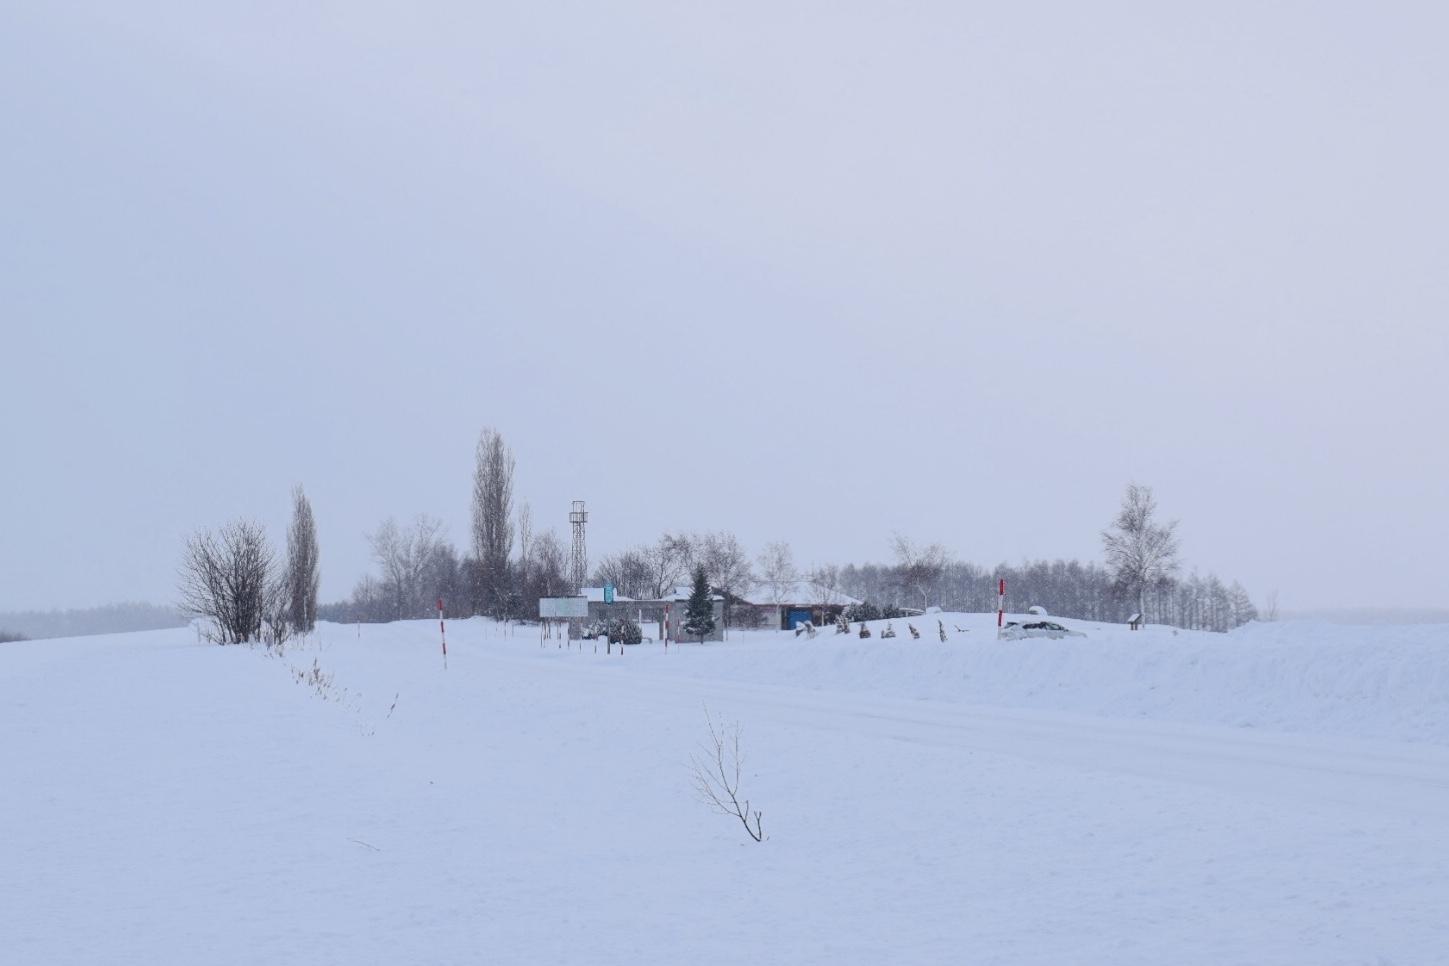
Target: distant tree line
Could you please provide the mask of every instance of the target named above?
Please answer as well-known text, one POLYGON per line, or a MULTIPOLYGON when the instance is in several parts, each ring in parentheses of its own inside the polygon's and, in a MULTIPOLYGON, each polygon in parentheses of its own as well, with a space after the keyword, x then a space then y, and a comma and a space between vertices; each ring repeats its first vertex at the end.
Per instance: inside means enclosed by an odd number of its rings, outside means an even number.
POLYGON ((46 639, 153 630, 186 626, 186 618, 173 607, 137 602, 125 602, 83 609, 13 612, 0 614, 0 628, 14 639, 46 639))
POLYGON ((892 565, 846 565, 830 574, 841 592, 872 603, 923 608, 931 604, 949 610, 976 612, 996 610, 1000 580, 1007 580, 1007 609, 1020 613, 1039 605, 1053 615, 1095 621, 1121 622, 1138 613, 1147 621, 1200 630, 1225 631, 1259 617, 1248 593, 1239 583, 1224 584, 1214 573, 1203 577, 1195 571, 1184 580, 1177 576, 1181 566, 1175 521, 1159 522, 1150 487, 1129 484, 1118 516, 1102 534, 1106 565, 1062 560, 999 564, 993 569, 954 560, 938 543, 922 548, 899 536, 891 544, 897 561, 892 565))
MULTIPOLYGON (((788 543, 774 542, 753 560, 733 533, 663 532, 657 539, 602 557, 588 575, 594 586, 611 583, 619 596, 656 600, 673 594, 702 570, 710 589, 726 598, 725 626, 754 626, 759 610, 744 604, 744 598, 781 603, 840 605, 848 595, 867 603, 869 613, 894 614, 905 608, 979 612, 997 609, 999 580, 1008 581, 1008 609, 1021 613, 1034 604, 1054 615, 1088 620, 1121 622, 1138 613, 1147 621, 1222 632, 1259 616, 1247 592, 1237 583, 1226 584, 1215 575, 1179 577, 1181 566, 1175 522, 1159 522, 1150 488, 1131 483, 1116 518, 1102 534, 1105 563, 1058 560, 984 566, 957 560, 939 543, 920 545, 898 535, 891 542, 893 564, 823 565, 802 573, 795 567, 788 543), (799 600, 802 589, 819 600, 799 600)), ((349 599, 319 607, 318 618, 342 622, 380 622, 433 616, 441 599, 449 616, 536 620, 539 598, 579 593, 570 576, 570 552, 555 528, 535 533, 528 501, 514 509, 513 495, 514 455, 495 428, 482 431, 475 452, 469 553, 461 553, 448 539, 443 522, 424 513, 405 525, 389 517, 368 536, 377 570, 358 581, 349 599)))
MULTIPOLYGON (((1019 613, 1036 604, 1052 615, 1094 621, 1123 622, 1134 613, 1143 613, 1147 621, 1192 629, 1226 631, 1259 616, 1246 590, 1236 582, 1226 586, 1217 576, 1193 573, 1187 578, 1147 588, 1141 606, 1135 598, 1126 598, 1109 570, 1097 564, 1060 560, 997 565, 993 569, 955 560, 947 564, 927 582, 927 600, 945 610, 972 612, 995 611, 1000 579, 1007 580, 1007 609, 1019 613)), ((839 587, 847 595, 884 606, 920 606, 904 590, 912 576, 897 565, 848 565, 839 569, 839 587)))

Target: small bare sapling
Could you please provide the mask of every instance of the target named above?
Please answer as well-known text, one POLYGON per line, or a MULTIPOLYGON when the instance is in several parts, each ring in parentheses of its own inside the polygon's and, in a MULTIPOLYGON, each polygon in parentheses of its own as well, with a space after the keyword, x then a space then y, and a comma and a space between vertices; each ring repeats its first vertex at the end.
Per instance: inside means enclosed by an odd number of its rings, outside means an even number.
POLYGON ((699 800, 719 813, 737 817, 755 842, 763 841, 760 810, 751 811, 749 799, 742 799, 739 794, 743 756, 740 744, 742 730, 738 722, 726 727, 722 718, 711 717, 705 705, 705 711, 709 732, 709 742, 701 744, 701 754, 691 756, 691 770, 694 787, 699 800))

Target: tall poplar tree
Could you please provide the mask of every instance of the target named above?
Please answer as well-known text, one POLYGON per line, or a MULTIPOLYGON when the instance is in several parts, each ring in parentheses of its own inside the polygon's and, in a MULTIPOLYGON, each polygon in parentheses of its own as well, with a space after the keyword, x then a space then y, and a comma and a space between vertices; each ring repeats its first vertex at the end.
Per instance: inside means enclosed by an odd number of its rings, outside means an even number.
POLYGON ((295 633, 309 633, 314 629, 317 618, 320 578, 318 541, 312 509, 302 487, 299 483, 293 489, 294 509, 287 535, 286 620, 295 633))
POLYGON ((476 569, 475 604, 481 612, 499 617, 506 595, 509 565, 514 536, 512 512, 514 457, 497 430, 490 427, 482 431, 477 447, 472 506, 472 531, 476 569))

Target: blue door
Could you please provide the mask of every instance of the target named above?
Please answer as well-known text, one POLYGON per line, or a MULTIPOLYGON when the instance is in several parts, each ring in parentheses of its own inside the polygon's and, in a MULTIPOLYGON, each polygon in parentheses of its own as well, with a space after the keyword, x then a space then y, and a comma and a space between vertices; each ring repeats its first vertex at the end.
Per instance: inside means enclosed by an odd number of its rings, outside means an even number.
POLYGON ((788 611, 787 628, 793 630, 801 624, 811 621, 812 616, 812 611, 808 609, 791 609, 788 611))

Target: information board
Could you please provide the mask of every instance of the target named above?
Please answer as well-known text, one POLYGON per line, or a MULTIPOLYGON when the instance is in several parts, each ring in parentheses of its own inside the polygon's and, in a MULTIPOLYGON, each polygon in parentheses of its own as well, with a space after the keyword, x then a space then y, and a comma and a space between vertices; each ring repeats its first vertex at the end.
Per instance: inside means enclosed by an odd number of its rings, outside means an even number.
POLYGON ((545 619, 584 618, 588 617, 588 601, 585 596, 572 597, 539 598, 539 617, 545 619))

